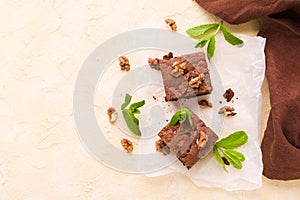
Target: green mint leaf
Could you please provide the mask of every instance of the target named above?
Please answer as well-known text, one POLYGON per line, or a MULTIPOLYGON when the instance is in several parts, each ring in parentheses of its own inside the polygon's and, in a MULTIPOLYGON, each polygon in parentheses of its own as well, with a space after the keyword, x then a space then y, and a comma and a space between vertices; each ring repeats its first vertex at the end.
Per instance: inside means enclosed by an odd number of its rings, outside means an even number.
POLYGON ((215 50, 215 37, 212 37, 208 44, 207 51, 207 55, 209 60, 213 57, 215 50))
POLYGON ((246 133, 243 131, 238 131, 231 134, 225 138, 222 139, 215 144, 216 145, 219 147, 226 149, 232 149, 237 148, 243 145, 248 141, 248 137, 246 133))
POLYGON ((134 113, 136 109, 142 107, 144 104, 145 106, 145 100, 143 100, 138 102, 137 102, 130 105, 129 110, 130 112, 134 113))
POLYGON ((217 146, 214 146, 213 149, 214 156, 216 159, 222 166, 225 171, 228 172, 226 168, 225 169, 225 164, 218 150, 217 146))
POLYGON ((184 108, 184 109, 177 111, 172 117, 169 123, 169 127, 172 126, 176 125, 179 121, 179 123, 183 123, 186 119, 187 117, 191 126, 192 126, 193 123, 192 122, 191 114, 189 110, 184 108))
POLYGON ((225 40, 229 43, 233 45, 238 45, 243 44, 243 41, 229 32, 226 28, 222 22, 221 27, 221 29, 223 33, 225 40))
POLYGON ((217 27, 218 27, 219 24, 206 24, 198 26, 188 29, 186 32, 187 34, 192 37, 196 37, 200 36, 213 29, 217 27))
POLYGON ((128 109, 124 109, 123 111, 122 109, 123 118, 124 118, 128 128, 136 135, 139 136, 141 136, 141 132, 139 128, 139 121, 128 109))
POLYGON ((121 109, 124 110, 129 104, 131 100, 132 96, 127 93, 126 92, 125 100, 123 104, 121 105, 121 109))
POLYGON ((229 153, 228 151, 224 150, 223 153, 224 156, 233 167, 237 169, 242 169, 242 164, 240 160, 233 154, 229 153))
POLYGON ((245 157, 242 153, 235 150, 230 149, 226 149, 223 151, 230 155, 238 159, 242 162, 245 160, 245 157))
POLYGON ((133 114, 140 114, 142 112, 140 110, 136 108, 132 113, 133 114))
POLYGON ((213 36, 211 35, 207 36, 202 38, 203 39, 198 40, 198 41, 195 46, 195 48, 199 48, 197 47, 203 48, 206 44, 209 40, 210 41, 213 36))

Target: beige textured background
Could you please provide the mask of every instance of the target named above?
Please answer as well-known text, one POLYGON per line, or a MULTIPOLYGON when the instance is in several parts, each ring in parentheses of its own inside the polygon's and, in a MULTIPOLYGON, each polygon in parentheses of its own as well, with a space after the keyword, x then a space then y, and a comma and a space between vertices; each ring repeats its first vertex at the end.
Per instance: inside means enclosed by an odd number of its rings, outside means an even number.
MULTIPOLYGON (((213 22, 217 19, 206 12, 191 0, 179 0, 175 2, 170 0, 159 1, 135 0, 128 1, 120 0, 111 1, 77 0, 1 0, 0 5, 0 119, 0 199, 201 199, 299 199, 300 193, 300 181, 273 181, 263 178, 263 185, 261 189, 253 191, 245 191, 227 192, 220 189, 198 188, 182 175, 176 174, 153 178, 116 172, 103 166, 91 157, 82 146, 76 133, 73 121, 72 106, 72 95, 76 76, 82 64, 91 51, 104 41, 112 36, 125 31, 142 27, 157 27, 166 28, 163 20, 167 17, 171 17, 176 20, 179 32, 183 33, 189 27, 203 23, 213 22)), ((252 21, 246 24, 228 27, 234 32, 242 33, 255 36, 260 26, 260 21, 252 21)), ((264 129, 269 110, 269 103, 267 83, 262 88, 263 96, 263 115, 262 124, 264 129)))

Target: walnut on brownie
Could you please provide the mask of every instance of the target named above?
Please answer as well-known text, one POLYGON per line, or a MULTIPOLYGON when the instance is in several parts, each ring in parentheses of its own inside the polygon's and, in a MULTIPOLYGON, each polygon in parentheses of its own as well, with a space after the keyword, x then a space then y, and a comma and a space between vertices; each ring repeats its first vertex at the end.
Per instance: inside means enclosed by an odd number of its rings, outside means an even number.
POLYGON ((177 122, 173 127, 168 124, 157 134, 161 139, 156 142, 157 151, 161 151, 161 147, 166 145, 177 157, 186 168, 189 169, 199 160, 204 157, 212 150, 213 146, 218 139, 218 136, 208 127, 205 124, 196 114, 189 110, 191 114, 192 126, 189 121, 190 120, 186 120, 182 123, 177 122))
POLYGON ((162 76, 165 91, 166 95, 165 100, 168 101, 175 101, 181 98, 189 98, 202 95, 209 94, 212 92, 212 88, 211 81, 207 64, 204 53, 199 52, 176 57, 171 56, 164 59, 158 59, 157 62, 149 62, 151 68, 160 69, 162 76))

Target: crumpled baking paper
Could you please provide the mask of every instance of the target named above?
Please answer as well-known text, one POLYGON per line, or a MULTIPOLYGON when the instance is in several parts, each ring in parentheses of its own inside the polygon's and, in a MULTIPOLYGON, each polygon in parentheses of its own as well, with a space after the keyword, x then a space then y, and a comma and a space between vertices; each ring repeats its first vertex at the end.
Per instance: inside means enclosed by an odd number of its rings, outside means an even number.
MULTIPOLYGON (((214 57, 212 59, 212 63, 221 79, 224 89, 232 88, 235 93, 233 100, 235 102, 226 102, 222 95, 225 90, 221 93, 215 90, 213 91, 220 93, 213 96, 217 97, 213 101, 214 107, 218 109, 225 105, 229 105, 235 108, 237 115, 233 117, 225 117, 217 126, 221 127, 220 130, 214 130, 221 138, 225 137, 235 131, 244 130, 248 135, 249 139, 247 143, 238 149, 245 155, 246 159, 243 163, 243 170, 238 170, 230 166, 226 166, 228 173, 225 172, 220 164, 215 159, 212 152, 205 158, 201 160, 189 170, 184 167, 179 160, 167 167, 155 172, 146 175, 150 177, 165 175, 171 173, 182 173, 198 186, 211 188, 215 187, 222 188, 229 191, 234 190, 252 190, 261 187, 262 183, 262 172, 263 168, 262 161, 262 156, 260 148, 260 142, 261 130, 260 126, 261 108, 261 87, 264 79, 265 69, 265 54, 264 56, 265 39, 261 37, 251 37, 244 35, 237 35, 244 41, 244 45, 240 47, 233 46, 226 42, 222 36, 217 37, 216 42, 216 49, 214 57), (223 103, 218 103, 220 99, 223 103)), ((197 115, 205 122, 209 127, 213 116, 206 116, 210 112, 204 111, 197 115)), ((212 77, 213 86, 215 85, 212 77)), ((146 147, 142 144, 141 148, 146 147)))

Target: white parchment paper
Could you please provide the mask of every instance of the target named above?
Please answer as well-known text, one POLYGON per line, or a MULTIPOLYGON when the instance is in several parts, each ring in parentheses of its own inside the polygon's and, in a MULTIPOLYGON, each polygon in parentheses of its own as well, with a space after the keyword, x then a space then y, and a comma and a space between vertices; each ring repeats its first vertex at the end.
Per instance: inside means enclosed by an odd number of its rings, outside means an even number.
MULTIPOLYGON (((243 35, 238 36, 243 39, 244 43, 243 47, 238 47, 232 46, 226 42, 222 36, 217 37, 215 56, 213 58, 213 62, 221 78, 225 89, 231 88, 235 91, 234 102, 225 103, 224 98, 222 105, 213 105, 220 107, 226 105, 232 106, 236 109, 237 115, 233 117, 225 117, 222 127, 220 132, 216 132, 221 138, 226 136, 235 131, 242 130, 246 131, 249 137, 248 143, 238 149, 245 154, 246 160, 244 161, 242 170, 237 170, 227 165, 228 173, 224 171, 219 163, 218 164, 211 152, 207 157, 200 161, 188 171, 179 161, 159 171, 146 175, 149 176, 160 176, 171 173, 182 173, 191 179, 197 186, 210 187, 218 187, 227 190, 252 190, 261 187, 262 183, 262 172, 263 168, 262 161, 262 157, 260 147, 260 136, 261 132, 260 127, 261 105, 261 87, 263 82, 265 71, 265 57, 264 53, 265 39, 260 37, 251 37, 243 35)), ((205 123, 210 124, 204 118, 205 123)), ((219 94, 222 100, 222 94, 219 94)), ((142 145, 140 150, 143 151, 142 145)))

